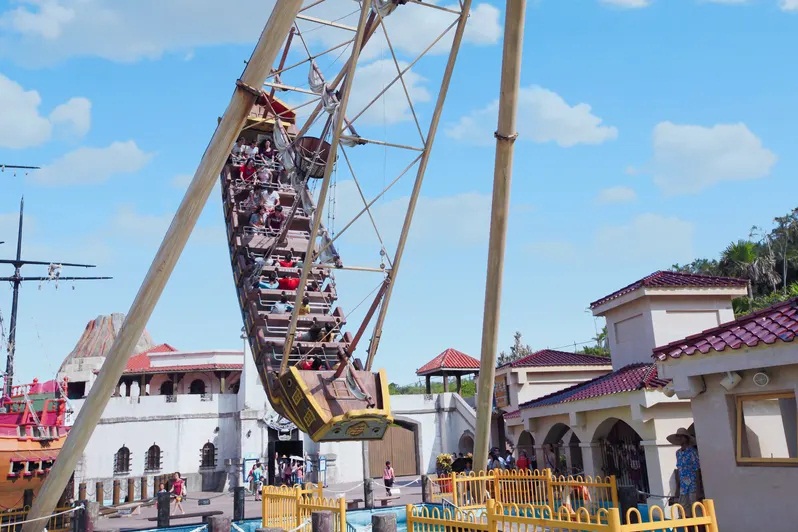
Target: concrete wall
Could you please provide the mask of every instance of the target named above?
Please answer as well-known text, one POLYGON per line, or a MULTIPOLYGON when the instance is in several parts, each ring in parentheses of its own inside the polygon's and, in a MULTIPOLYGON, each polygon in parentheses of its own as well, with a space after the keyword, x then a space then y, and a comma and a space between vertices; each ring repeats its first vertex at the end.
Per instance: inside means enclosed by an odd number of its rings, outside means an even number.
POLYGON ((520 368, 512 370, 509 380, 509 395, 511 406, 504 410, 510 411, 515 410, 521 404, 556 392, 579 383, 599 377, 611 371, 611 363, 608 358, 606 368, 577 367, 573 366, 555 366, 543 368, 520 368))
MULTIPOLYGON (((110 484, 111 479, 163 474, 179 471, 187 478, 189 491, 216 490, 223 486, 226 469, 225 460, 239 457, 239 423, 237 413, 237 396, 230 394, 223 395, 213 394, 207 402, 197 395, 179 395, 176 403, 166 403, 164 396, 132 398, 126 397, 111 398, 102 418, 89 442, 76 475, 76 482, 86 482, 91 486, 98 480, 106 480, 110 484), (114 455, 124 445, 131 452, 131 468, 128 474, 114 474, 114 455), (200 468, 200 451, 207 442, 213 443, 217 450, 217 462, 215 468, 200 468), (145 471, 146 451, 154 444, 158 445, 162 453, 161 469, 157 471, 145 471)), ((77 414, 84 401, 77 400, 72 402, 77 414)))
POLYGON ((679 290, 679 294, 650 291, 643 297, 629 295, 619 299, 610 309, 599 311, 606 319, 609 343, 612 355, 613 368, 617 369, 630 364, 640 362, 650 363, 652 349, 733 320, 734 316, 731 301, 741 291, 716 292, 707 292, 695 290, 679 290))
MULTIPOLYGON (((714 499, 719 521, 719 528, 725 532, 741 532, 760 529, 765 522, 768 530, 775 532, 791 532, 795 530, 795 508, 790 505, 790 494, 798 482, 798 468, 794 465, 738 465, 736 457, 736 397, 740 395, 785 392, 798 393, 798 347, 794 343, 780 344, 711 355, 695 355, 661 365, 667 373, 682 381, 686 378, 702 374, 706 389, 691 400, 706 496, 714 499), (738 370, 743 380, 731 391, 727 391, 719 385, 726 372, 738 370), (764 387, 755 386, 752 379, 755 372, 769 367, 770 383, 764 387)), ((774 439, 782 428, 780 423, 772 427, 774 439)))

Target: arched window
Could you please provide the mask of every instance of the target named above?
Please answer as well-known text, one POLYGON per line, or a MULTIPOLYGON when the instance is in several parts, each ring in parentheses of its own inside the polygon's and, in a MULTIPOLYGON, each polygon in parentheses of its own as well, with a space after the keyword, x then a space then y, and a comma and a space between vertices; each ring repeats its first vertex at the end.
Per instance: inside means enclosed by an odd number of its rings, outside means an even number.
POLYGON ((191 382, 189 390, 189 394, 204 394, 206 389, 205 382, 200 379, 196 379, 191 382))
POLYGON ((114 465, 114 474, 122 474, 129 473, 130 469, 130 450, 126 446, 122 446, 115 454, 114 465))
POLYGON ((174 395, 174 385, 172 381, 171 380, 167 380, 162 383, 160 387, 160 394, 163 395, 174 395))
POLYGON ((159 446, 155 444, 149 447, 146 457, 145 469, 149 471, 156 471, 161 469, 161 450, 159 446))
POLYGON ((215 467, 217 459, 216 458, 216 448, 214 444, 209 442, 202 447, 201 452, 201 467, 215 467))

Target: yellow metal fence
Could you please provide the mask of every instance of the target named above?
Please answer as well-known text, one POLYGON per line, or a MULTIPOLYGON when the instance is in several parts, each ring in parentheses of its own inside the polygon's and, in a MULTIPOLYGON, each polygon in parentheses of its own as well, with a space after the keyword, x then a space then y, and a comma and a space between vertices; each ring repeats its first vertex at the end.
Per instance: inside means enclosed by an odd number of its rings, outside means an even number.
POLYGON ((334 517, 333 532, 346 532, 346 501, 342 498, 338 499, 324 498, 322 486, 309 483, 303 486, 297 485, 291 487, 285 486, 264 486, 262 490, 262 524, 264 528, 270 527, 288 530, 296 528, 309 521, 312 511, 331 511, 334 517))
POLYGON ((615 476, 601 477, 580 476, 574 477, 555 477, 549 469, 543 470, 496 470, 485 472, 462 474, 452 474, 431 479, 433 501, 449 500, 457 509, 466 510, 485 507, 490 498, 503 505, 514 504, 538 506, 547 506, 557 511, 562 507, 568 509, 585 508, 590 515, 596 515, 601 509, 618 508, 617 486, 615 476))
POLYGON ((407 532, 446 532, 464 530, 479 532, 538 532, 543 529, 552 532, 657 532, 663 531, 698 532, 718 532, 713 500, 693 504, 691 517, 686 517, 685 509, 678 505, 671 507, 671 514, 666 518, 665 511, 658 507, 649 508, 648 522, 642 522, 642 516, 635 508, 628 511, 624 525, 618 508, 601 509, 594 515, 590 515, 587 509, 581 508, 574 512, 563 506, 555 512, 549 506, 529 505, 500 505, 490 498, 484 510, 455 510, 407 505, 407 532))

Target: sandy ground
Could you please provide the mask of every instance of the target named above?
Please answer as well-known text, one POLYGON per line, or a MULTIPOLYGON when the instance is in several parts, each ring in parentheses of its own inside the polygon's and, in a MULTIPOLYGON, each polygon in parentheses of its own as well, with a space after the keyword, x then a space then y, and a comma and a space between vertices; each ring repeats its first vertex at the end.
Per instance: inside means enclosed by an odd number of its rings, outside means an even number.
MULTIPOLYGON (((222 511, 224 515, 233 516, 233 499, 232 492, 192 493, 188 500, 182 502, 186 514, 211 511, 222 511), (199 506, 197 500, 205 498, 210 499, 210 505, 199 506)), ((113 518, 101 517, 95 528, 95 532, 122 530, 151 529, 156 527, 156 522, 148 519, 156 517, 156 506, 142 507, 139 514, 134 514, 113 518)), ((388 506, 404 506, 408 503, 421 503, 421 487, 419 478, 401 478, 396 481, 396 487, 399 491, 399 499, 388 501, 388 506)), ((335 498, 344 496, 350 501, 359 499, 358 508, 363 509, 363 486, 358 482, 345 484, 331 485, 324 489, 324 496, 335 498)), ((248 494, 245 500, 245 519, 261 518, 261 503, 254 500, 254 495, 248 494)), ((175 512, 173 504, 172 509, 173 517, 170 522, 170 526, 202 525, 201 517, 181 518, 175 512)), ((374 482, 375 507, 380 507, 379 498, 385 497, 385 490, 378 479, 374 482)))

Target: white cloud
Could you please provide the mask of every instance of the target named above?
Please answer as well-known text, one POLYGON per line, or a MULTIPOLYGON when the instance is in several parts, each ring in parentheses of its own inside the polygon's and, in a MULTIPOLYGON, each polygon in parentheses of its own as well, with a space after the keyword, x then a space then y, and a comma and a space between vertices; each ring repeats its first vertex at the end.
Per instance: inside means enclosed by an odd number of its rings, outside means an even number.
MULTIPOLYGON (((19 0, 20 6, 0 13, 0 53, 29 64, 46 64, 77 56, 95 56, 114 61, 129 62, 145 59, 156 59, 167 53, 176 52, 187 58, 194 48, 213 45, 255 43, 274 5, 274 0, 263 0, 255 5, 248 0, 230 0, 224 3, 213 0, 140 0, 133 2, 119 2, 111 0, 19 0)), ((392 43, 402 52, 414 53, 431 43, 430 32, 447 25, 454 15, 421 5, 408 3, 396 10, 387 20, 392 43)), ((500 38, 499 10, 488 4, 476 4, 467 27, 465 42, 477 45, 494 44, 500 38)), ((309 15, 336 19, 343 24, 357 24, 357 15, 341 17, 356 10, 358 5, 350 0, 329 0, 305 13, 309 15)), ((322 28, 306 33, 308 42, 342 41, 340 29, 322 28)), ((372 48, 379 54, 379 44, 373 44, 372 48)), ((310 23, 302 22, 301 27, 308 28, 310 23)))
MULTIPOLYGON (((409 239, 409 246, 423 249, 460 248, 481 244, 487 241, 489 229, 490 196, 471 192, 465 192, 451 196, 435 197, 421 196, 418 202, 409 239), (445 224, 444 231, 441 220, 452 220, 456 222, 445 224)), ((364 214, 343 234, 337 244, 342 248, 342 257, 351 262, 374 261, 380 248, 368 215, 364 214)), ((371 211, 389 254, 393 256, 407 209, 409 197, 403 195, 379 200, 372 206, 371 211)), ((354 182, 350 179, 338 182, 336 188, 335 215, 335 227, 340 231, 364 207, 354 182)), ((374 194, 364 191, 368 201, 372 199, 374 194)))
POLYGON ((600 204, 608 204, 627 203, 635 201, 637 198, 637 194, 632 188, 623 186, 614 186, 601 190, 598 195, 596 201, 600 204))
POLYGON ((791 12, 795 11, 798 12, 798 0, 781 0, 779 6, 782 11, 791 12))
POLYGON ((598 229, 595 236, 595 244, 599 253, 617 260, 630 260, 662 263, 689 262, 693 257, 692 245, 694 228, 692 223, 678 218, 651 213, 645 213, 637 216, 625 225, 607 226, 598 229))
MULTIPOLYGON (((598 144, 617 138, 618 133, 617 128, 602 124, 602 119, 592 113, 591 105, 581 103, 571 106, 558 94, 550 90, 534 85, 529 87, 521 88, 519 96, 518 125, 519 138, 531 140, 538 143, 554 142, 563 147, 569 147, 579 144, 598 144)), ((482 145, 492 144, 499 103, 497 99, 486 107, 461 117, 459 121, 446 129, 447 134, 452 138, 482 145)))
MULTIPOLYGON (((357 68, 347 111, 347 117, 354 118, 397 74, 397 69, 392 59, 376 60, 369 64, 357 68)), ((401 81, 397 80, 383 95, 356 120, 355 124, 391 124, 413 119, 410 109, 401 81)), ((431 97, 429 92, 423 85, 426 80, 411 69, 404 74, 403 78, 413 105, 417 108, 418 104, 430 101, 431 97)), ((399 62, 400 69, 405 69, 408 63, 399 62)))
POLYGON ((651 4, 651 0, 600 0, 600 3, 611 6, 615 7, 628 8, 633 9, 647 7, 651 4))
POLYGON ((8 148, 22 148, 40 145, 50 138, 52 127, 47 118, 40 116, 38 108, 42 100, 37 91, 25 91, 22 86, 4 76, 0 75, 0 107, 3 111, 0 115, 0 146, 8 148))
POLYGON ((104 148, 81 147, 62 156, 40 170, 31 174, 30 179, 39 184, 57 186, 95 184, 104 182, 114 175, 134 173, 144 167, 152 158, 154 154, 143 152, 133 140, 124 142, 115 142, 104 148))
POLYGON ((15 149, 19 149, 37 146, 46 142, 51 138, 54 125, 63 126, 73 134, 79 136, 85 135, 90 126, 90 117, 91 103, 86 98, 74 98, 56 107, 48 117, 42 116, 39 108, 42 102, 41 95, 35 90, 26 90, 18 83, 0 74, 0 135, 0 147, 15 149))
MULTIPOLYGON (((445 30, 456 20, 456 15, 440 10, 419 6, 407 10, 408 4, 396 10, 383 21, 393 48, 403 53, 415 56, 422 52, 445 30)), ((463 37, 463 43, 481 46, 492 45, 498 42, 502 34, 501 13, 495 6, 484 4, 473 4, 463 37)), ((362 56, 368 59, 376 57, 389 49, 384 30, 378 29, 363 49, 362 56)), ((454 27, 428 53, 438 54, 449 53, 453 39, 454 27)), ((451 9, 459 9, 459 4, 446 4, 442 6, 451 9)))
POLYGON ((56 107, 50 115, 50 119, 53 125, 61 125, 65 126, 68 132, 73 135, 79 137, 85 136, 89 131, 91 124, 91 102, 85 98, 72 98, 66 102, 56 107))
POLYGON ((736 181, 762 178, 768 175, 777 158, 774 153, 763 147, 761 140, 742 123, 732 124, 718 124, 711 127, 674 124, 670 122, 661 122, 655 126, 653 135, 654 151, 654 181, 665 193, 673 195, 696 193, 724 181, 736 181))

